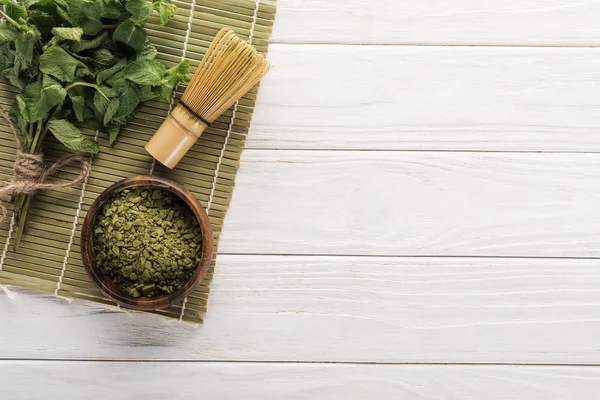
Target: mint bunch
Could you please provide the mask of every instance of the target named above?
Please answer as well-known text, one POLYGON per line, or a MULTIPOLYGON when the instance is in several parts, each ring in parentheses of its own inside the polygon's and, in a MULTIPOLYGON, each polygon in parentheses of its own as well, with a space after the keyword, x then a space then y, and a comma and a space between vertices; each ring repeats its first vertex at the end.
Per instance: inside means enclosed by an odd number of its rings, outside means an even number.
POLYGON ((185 61, 171 68, 156 60, 157 50, 148 40, 142 24, 155 12, 163 25, 174 16, 176 8, 169 0, 50 0, 0 0, 5 5, 4 20, 0 25, 0 74, 22 91, 16 97, 10 112, 11 117, 21 134, 25 149, 32 153, 39 152, 44 135, 49 131, 70 150, 85 153, 98 153, 99 145, 80 131, 77 126, 82 126, 108 133, 111 145, 115 142, 121 129, 131 118, 140 103, 161 96, 169 100, 176 85, 189 80, 188 65, 185 61))
MULTIPOLYGON (((166 24, 174 15, 176 7, 168 0, 39 0, 0 0, 5 9, 0 11, 0 75, 20 90, 9 112, 18 138, 19 152, 39 154, 45 135, 50 132, 69 149, 76 152, 94 154, 99 151, 98 143, 82 133, 78 127, 85 127, 107 133, 111 145, 115 142, 121 129, 132 117, 140 103, 161 96, 169 101, 177 84, 189 81, 189 64, 185 61, 169 69, 156 59, 157 50, 148 40, 142 24, 153 14, 157 14, 162 24, 166 24)), ((14 247, 18 247, 27 224, 27 213, 32 197, 25 192, 16 192, 14 211, 17 223, 14 247)))

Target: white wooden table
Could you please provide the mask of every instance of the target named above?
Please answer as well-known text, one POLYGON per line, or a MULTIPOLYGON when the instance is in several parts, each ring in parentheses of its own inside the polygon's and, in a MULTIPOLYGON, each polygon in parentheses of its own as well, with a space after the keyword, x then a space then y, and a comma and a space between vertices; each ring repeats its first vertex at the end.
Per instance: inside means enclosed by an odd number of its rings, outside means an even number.
POLYGON ((269 56, 275 68, 264 81, 224 232, 206 323, 198 328, 148 316, 133 316, 84 302, 71 303, 27 291, 13 291, 16 297, 0 294, 0 399, 14 399, 143 398, 261 399, 598 399, 600 383, 600 73, 600 1, 577 0, 458 0, 454 1, 346 0, 281 0, 269 56))

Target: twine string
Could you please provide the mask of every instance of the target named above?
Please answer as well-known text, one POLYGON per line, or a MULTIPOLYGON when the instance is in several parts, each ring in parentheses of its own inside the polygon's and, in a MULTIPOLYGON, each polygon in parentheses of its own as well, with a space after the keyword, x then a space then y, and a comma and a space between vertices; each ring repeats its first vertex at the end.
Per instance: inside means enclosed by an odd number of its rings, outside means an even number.
POLYGON ((0 117, 7 121, 17 143, 17 149, 16 158, 13 168, 13 175, 11 181, 7 182, 0 182, 0 223, 4 223, 7 217, 7 209, 1 198, 6 195, 21 194, 33 194, 43 190, 62 189, 71 187, 78 184, 84 180, 90 168, 90 164, 87 158, 79 155, 71 155, 60 158, 59 160, 49 165, 45 164, 43 153, 31 154, 25 152, 24 145, 10 117, 2 107, 0 107, 0 117), (50 182, 50 180, 60 168, 70 164, 79 164, 80 170, 79 175, 71 181, 61 183, 57 182, 50 182))

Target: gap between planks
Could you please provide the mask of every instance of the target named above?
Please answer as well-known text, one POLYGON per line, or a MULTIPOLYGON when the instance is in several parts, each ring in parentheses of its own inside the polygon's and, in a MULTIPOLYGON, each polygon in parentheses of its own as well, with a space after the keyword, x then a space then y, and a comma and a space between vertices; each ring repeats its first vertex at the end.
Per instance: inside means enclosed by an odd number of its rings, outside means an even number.
POLYGON ((401 259, 406 258, 429 259, 433 258, 438 259, 488 259, 492 260, 497 259, 528 260, 598 260, 600 257, 568 256, 525 256, 481 255, 430 255, 426 254, 408 255, 382 254, 350 254, 346 253, 342 254, 322 253, 258 253, 236 252, 219 252, 216 256, 245 256, 252 257, 256 256, 279 257, 323 257, 356 258, 380 258, 401 259))
POLYGON ((217 360, 167 359, 154 359, 150 358, 130 359, 88 358, 6 358, 0 357, 0 363, 40 362, 45 363, 61 363, 65 362, 80 363, 141 363, 150 363, 173 364, 177 363, 200 364, 250 364, 261 365, 270 364, 293 365, 297 364, 302 365, 353 365, 376 366, 411 366, 415 367, 438 366, 458 367, 471 366, 496 366, 533 367, 584 367, 595 368, 600 367, 600 364, 566 363, 557 363, 553 364, 543 363, 478 362, 378 362, 322 361, 268 360, 217 360))
POLYGON ((38 362, 0 364, 0 383, 5 377, 8 397, 28 399, 47 398, 79 399, 82 393, 102 393, 107 397, 118 399, 141 398, 171 398, 175 396, 185 398, 238 399, 243 392, 246 399, 372 399, 386 398, 435 399, 534 399, 560 400, 573 399, 596 399, 600 382, 596 369, 571 367, 555 368, 536 367, 476 366, 449 367, 443 366, 425 366, 417 368, 410 366, 351 366, 219 364, 172 364, 66 363, 51 365, 38 362), (189 385, 190 376, 201 376, 203 385, 189 385), (108 387, 98 382, 114 382, 108 387))
POLYGON ((538 154, 542 153, 555 154, 562 154, 566 155, 571 154, 600 154, 600 151, 576 151, 570 150, 566 151, 554 150, 491 150, 484 149, 478 150, 464 150, 442 149, 438 150, 432 149, 362 149, 326 148, 288 148, 284 147, 278 148, 274 148, 255 146, 247 147, 242 151, 246 152, 257 151, 295 151, 300 152, 304 151, 315 152, 329 152, 333 153, 344 152, 383 152, 406 153, 489 153, 512 154, 538 154))
POLYGON ((302 46, 310 45, 325 46, 346 46, 369 47, 454 47, 459 48, 463 47, 490 48, 540 48, 563 49, 583 49, 587 48, 594 49, 600 48, 600 45, 547 45, 541 44, 537 45, 525 44, 463 44, 437 43, 412 43, 408 42, 404 43, 378 43, 340 42, 323 42, 318 40, 301 42, 296 42, 272 40, 269 45, 279 45, 302 46))

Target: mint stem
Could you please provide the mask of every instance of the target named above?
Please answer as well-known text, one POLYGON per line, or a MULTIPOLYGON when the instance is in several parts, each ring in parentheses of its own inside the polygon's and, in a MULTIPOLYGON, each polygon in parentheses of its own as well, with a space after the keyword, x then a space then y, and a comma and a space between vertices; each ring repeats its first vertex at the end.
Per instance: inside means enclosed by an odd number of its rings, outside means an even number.
POLYGON ((4 11, 0 10, 0 15, 9 22, 15 26, 19 28, 21 28, 21 25, 14 20, 5 13, 4 11))
POLYGON ((70 85, 65 88, 65 91, 69 91, 72 88, 78 86, 83 86, 90 87, 95 89, 108 101, 110 101, 108 97, 99 89, 97 85, 84 82, 76 82, 70 85))
MULTIPOLYGON (((27 231, 28 213, 33 195, 20 193, 15 206, 15 210, 18 215, 18 220, 17 229, 15 232, 15 236, 14 249, 17 250, 21 242, 23 234, 27 231)), ((41 144, 40 138, 42 130, 43 122, 39 120, 36 124, 35 134, 29 148, 29 153, 35 153, 38 151, 41 144)))
POLYGON ((34 125, 33 123, 29 123, 28 131, 26 139, 26 143, 28 147, 29 145, 33 139, 34 125))
POLYGON ((31 144, 29 151, 31 153, 36 153, 39 142, 40 134, 42 130, 42 121, 38 121, 36 125, 36 131, 31 144))

